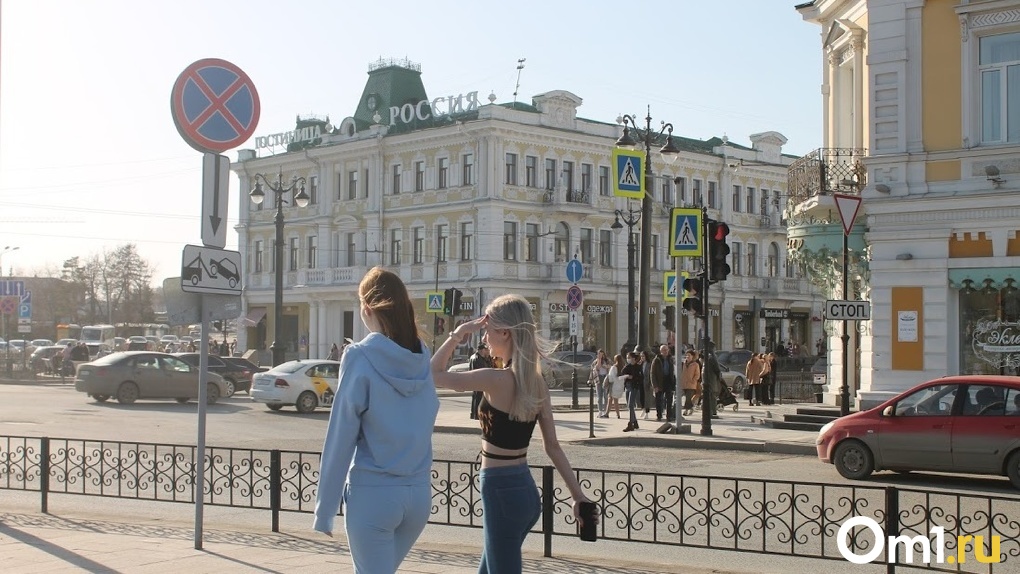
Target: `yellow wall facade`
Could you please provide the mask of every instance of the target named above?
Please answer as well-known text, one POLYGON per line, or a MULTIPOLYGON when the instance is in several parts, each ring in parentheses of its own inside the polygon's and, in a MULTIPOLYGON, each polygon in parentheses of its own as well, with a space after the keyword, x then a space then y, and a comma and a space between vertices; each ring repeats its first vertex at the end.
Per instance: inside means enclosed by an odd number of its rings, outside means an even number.
POLYGON ((954 10, 955 0, 930 0, 923 6, 922 21, 922 86, 923 94, 922 129, 924 149, 929 152, 960 149, 962 140, 961 54, 959 41, 960 33, 959 19, 954 10))

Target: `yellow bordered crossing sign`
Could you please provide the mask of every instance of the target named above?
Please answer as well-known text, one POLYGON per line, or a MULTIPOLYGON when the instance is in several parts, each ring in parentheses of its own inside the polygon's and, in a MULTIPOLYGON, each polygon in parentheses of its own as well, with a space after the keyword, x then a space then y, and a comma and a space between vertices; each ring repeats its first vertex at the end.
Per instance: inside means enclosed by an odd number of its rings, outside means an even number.
POLYGON ((426 292, 426 311, 429 313, 442 313, 444 308, 445 298, 445 294, 442 292, 426 292))
POLYGON ((701 257, 703 250, 703 239, 701 235, 702 227, 702 210, 698 208, 673 208, 671 212, 670 229, 670 243, 669 254, 673 257, 701 257))
POLYGON ((663 298, 664 302, 670 302, 675 303, 677 299, 677 273, 674 271, 666 271, 664 274, 664 279, 663 283, 664 287, 663 298))
POLYGON ((646 169, 644 153, 638 150, 631 150, 620 148, 614 148, 612 153, 613 189, 614 196, 635 199, 643 199, 645 192, 644 174, 646 169))

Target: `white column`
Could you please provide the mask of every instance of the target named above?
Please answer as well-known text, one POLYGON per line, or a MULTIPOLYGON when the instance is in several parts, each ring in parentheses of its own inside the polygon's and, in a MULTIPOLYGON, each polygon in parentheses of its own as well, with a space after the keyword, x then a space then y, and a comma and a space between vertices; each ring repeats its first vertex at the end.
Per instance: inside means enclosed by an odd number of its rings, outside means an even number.
POLYGON ((320 350, 319 325, 319 315, 321 306, 321 302, 317 301, 309 301, 309 313, 308 346, 308 357, 314 359, 319 358, 323 356, 320 350))

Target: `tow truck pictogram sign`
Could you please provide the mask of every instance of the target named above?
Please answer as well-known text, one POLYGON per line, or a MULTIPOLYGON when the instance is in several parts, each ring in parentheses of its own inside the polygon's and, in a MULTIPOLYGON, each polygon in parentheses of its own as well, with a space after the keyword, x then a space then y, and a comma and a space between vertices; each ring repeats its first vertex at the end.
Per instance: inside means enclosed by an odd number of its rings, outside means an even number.
POLYGON ((240 294, 241 290, 241 257, 239 252, 192 245, 186 245, 183 252, 181 279, 182 290, 186 292, 204 293, 240 294))

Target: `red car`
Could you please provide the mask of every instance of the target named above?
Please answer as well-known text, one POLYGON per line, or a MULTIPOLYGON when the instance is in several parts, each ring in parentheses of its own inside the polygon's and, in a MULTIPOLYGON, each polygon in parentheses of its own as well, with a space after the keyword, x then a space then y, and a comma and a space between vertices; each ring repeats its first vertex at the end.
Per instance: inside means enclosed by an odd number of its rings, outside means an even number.
POLYGON ((1015 488, 1020 489, 1020 376, 971 375, 945 377, 923 383, 870 410, 843 417, 822 427, 816 442, 818 455, 822 462, 832 463, 843 477, 858 480, 866 478, 875 470, 911 471, 915 470, 1007 476, 1015 488))

